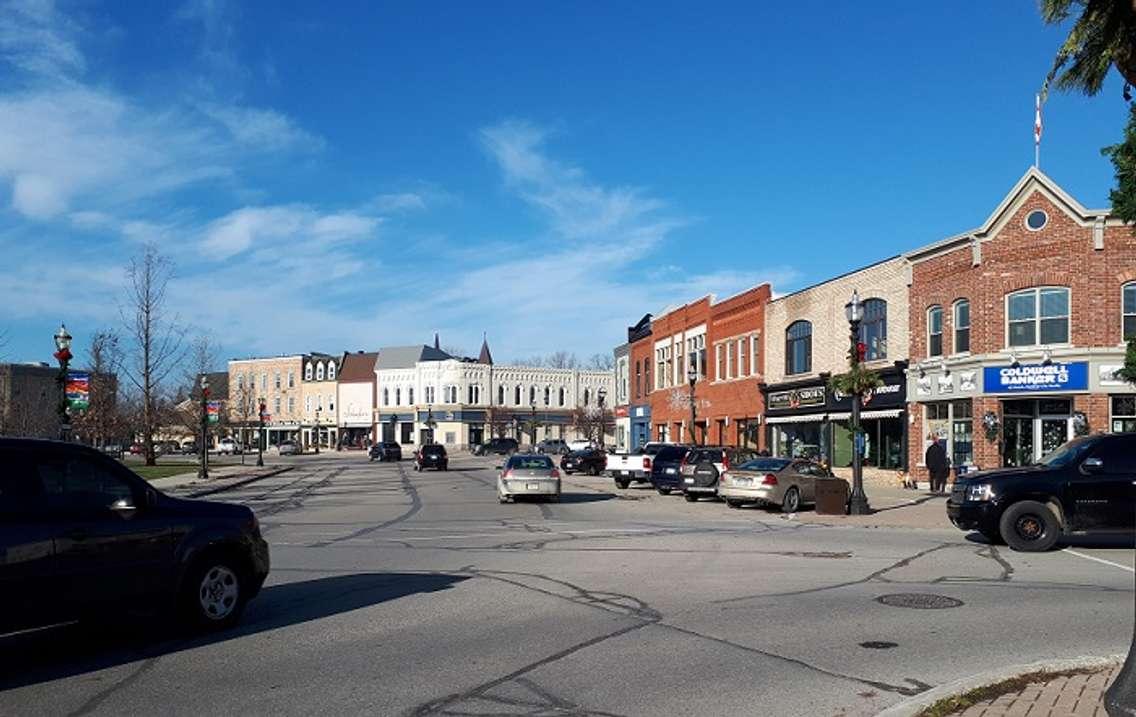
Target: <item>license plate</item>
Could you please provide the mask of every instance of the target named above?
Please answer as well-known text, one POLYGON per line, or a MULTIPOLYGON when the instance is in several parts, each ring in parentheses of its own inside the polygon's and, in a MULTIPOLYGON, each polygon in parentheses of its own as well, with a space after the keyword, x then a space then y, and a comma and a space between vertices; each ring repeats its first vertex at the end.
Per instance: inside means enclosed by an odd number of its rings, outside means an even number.
POLYGON ((672 475, 676 473, 676 470, 673 468, 665 468, 665 473, 669 475, 672 475))
POLYGON ((624 470, 625 471, 620 471, 620 475, 623 476, 630 476, 632 472, 628 471, 624 470))
POLYGON ((540 484, 538 483, 527 483, 527 490, 539 490, 540 488, 540 484))
POLYGON ((689 477, 684 479, 685 484, 692 484, 695 482, 695 478, 689 477))
POLYGON ((746 477, 733 478, 733 482, 738 485, 752 485, 752 478, 746 477))

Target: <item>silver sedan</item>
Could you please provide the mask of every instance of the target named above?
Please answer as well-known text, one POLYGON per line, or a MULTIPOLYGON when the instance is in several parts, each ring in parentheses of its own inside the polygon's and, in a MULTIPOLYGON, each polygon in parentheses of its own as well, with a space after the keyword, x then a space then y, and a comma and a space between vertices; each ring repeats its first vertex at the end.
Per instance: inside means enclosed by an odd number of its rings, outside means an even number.
POLYGON ((808 460, 765 457, 752 460, 726 472, 719 484, 719 494, 732 509, 747 503, 778 506, 786 513, 797 512, 802 504, 815 502, 815 482, 817 478, 831 477, 830 471, 820 465, 808 460))
POLYGON ((498 466, 500 471, 497 482, 497 490, 500 503, 506 503, 523 496, 536 496, 543 497, 559 502, 561 493, 560 473, 549 456, 538 454, 517 454, 510 457, 503 466, 498 466))

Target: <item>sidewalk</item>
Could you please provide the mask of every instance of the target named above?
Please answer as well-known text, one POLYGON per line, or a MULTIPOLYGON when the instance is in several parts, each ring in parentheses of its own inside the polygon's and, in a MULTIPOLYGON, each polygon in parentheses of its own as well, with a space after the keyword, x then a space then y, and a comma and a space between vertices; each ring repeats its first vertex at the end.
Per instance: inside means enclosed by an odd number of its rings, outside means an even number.
POLYGON ((836 515, 819 515, 810 510, 796 514, 796 518, 804 523, 867 527, 888 527, 932 529, 949 529, 953 528, 946 514, 946 496, 933 494, 926 490, 910 490, 892 487, 866 486, 866 491, 873 514, 864 516, 836 515))
POLYGON ((247 465, 224 465, 209 469, 209 479, 205 481, 198 480, 197 470, 150 480, 150 483, 164 492, 190 497, 209 495, 293 469, 294 465, 267 464, 263 467, 257 467, 254 463, 247 465))
POLYGON ((1119 673, 1121 666, 1117 664, 1111 668, 1104 668, 1094 672, 1066 675, 1032 681, 1022 687, 993 698, 976 702, 963 710, 944 713, 963 717, 1011 717, 1015 715, 1025 715, 1043 717, 1107 717, 1102 701, 1104 692, 1119 673))

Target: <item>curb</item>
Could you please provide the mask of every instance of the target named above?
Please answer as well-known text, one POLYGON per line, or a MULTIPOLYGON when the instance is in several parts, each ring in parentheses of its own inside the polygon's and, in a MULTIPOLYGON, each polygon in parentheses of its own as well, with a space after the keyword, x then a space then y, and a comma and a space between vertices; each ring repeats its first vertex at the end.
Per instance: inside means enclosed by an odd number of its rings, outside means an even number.
POLYGON ((281 474, 291 470, 295 467, 290 465, 275 469, 248 477, 223 486, 218 486, 203 490, 188 493, 186 497, 193 498, 198 498, 216 494, 244 486, 266 478, 281 474))
POLYGON ((1124 659, 1124 655, 1113 655, 1108 657, 1090 656, 1042 661, 1027 664, 1011 666, 978 675, 962 678, 929 690, 878 713, 876 717, 913 717, 940 700, 962 694, 974 689, 991 685, 1023 675, 1042 671, 1057 672, 1067 670, 1087 668, 1107 668, 1121 663, 1124 659))

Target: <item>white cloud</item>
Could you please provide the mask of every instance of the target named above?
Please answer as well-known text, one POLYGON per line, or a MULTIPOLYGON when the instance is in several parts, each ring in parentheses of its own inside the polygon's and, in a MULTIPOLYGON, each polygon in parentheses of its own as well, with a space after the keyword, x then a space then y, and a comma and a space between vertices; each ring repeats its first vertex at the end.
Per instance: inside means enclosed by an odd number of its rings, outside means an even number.
POLYGON ((273 248, 285 249, 288 243, 300 243, 313 239, 320 241, 321 247, 333 242, 358 240, 373 236, 380 221, 376 218, 350 212, 324 214, 310 207, 299 205, 246 207, 234 211, 210 223, 204 230, 201 248, 204 254, 215 260, 227 259, 257 246, 263 247, 271 244, 273 248))
POLYGON ((422 194, 415 192, 404 192, 378 195, 370 204, 379 212, 392 212, 415 210, 422 210, 426 208, 426 199, 422 194))
POLYGON ((19 71, 32 75, 56 80, 70 77, 85 70, 85 62, 76 39, 78 32, 77 25, 58 13, 52 0, 9 0, 0 4, 0 56, 19 71))
POLYGON ((323 148, 323 140, 299 127, 291 118, 272 110, 247 107, 219 105, 212 103, 206 103, 201 106, 202 112, 220 124, 233 138, 238 144, 254 149, 266 151, 275 151, 287 149, 316 150, 323 148))

